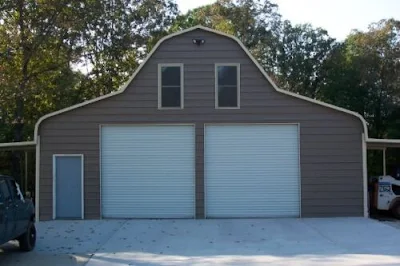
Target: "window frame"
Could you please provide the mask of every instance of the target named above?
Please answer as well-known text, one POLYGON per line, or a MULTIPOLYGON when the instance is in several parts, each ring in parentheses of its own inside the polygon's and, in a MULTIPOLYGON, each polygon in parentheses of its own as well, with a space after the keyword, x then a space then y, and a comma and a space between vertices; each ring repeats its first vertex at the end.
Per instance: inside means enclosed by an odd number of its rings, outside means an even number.
POLYGON ((240 109, 240 94, 241 86, 240 82, 241 78, 240 72, 241 73, 240 67, 240 63, 216 63, 215 66, 215 98, 215 109, 240 109), (236 67, 237 75, 237 106, 235 107, 220 107, 218 104, 218 96, 219 98, 218 91, 218 86, 219 88, 218 79, 218 67, 222 67, 220 66, 234 66, 236 67))
POLYGON ((14 200, 23 201, 24 201, 24 196, 21 191, 18 183, 13 179, 9 179, 7 183, 8 183, 9 189, 9 193, 10 191, 11 196, 14 200), (14 191, 15 193, 15 194, 13 193, 14 191))
POLYGON ((9 190, 11 197, 11 198, 15 200, 20 199, 15 180, 8 179, 7 182, 8 188, 9 186, 9 190))
POLYGON ((0 202, 5 203, 10 202, 8 201, 12 200, 12 196, 9 185, 7 179, 2 179, 1 181, 0 179, 0 183, 4 183, 5 186, 4 186, 8 193, 8 197, 6 198, 4 193, 2 192, 4 192, 1 188, 1 184, 0 187, 0 193, 2 196, 0 198, 0 202))
POLYGON ((182 63, 162 63, 158 64, 158 74, 157 72, 158 78, 158 109, 161 110, 174 110, 183 109, 184 107, 184 64, 182 63), (180 69, 180 106, 178 107, 162 107, 162 71, 161 71, 163 67, 179 67, 180 69))

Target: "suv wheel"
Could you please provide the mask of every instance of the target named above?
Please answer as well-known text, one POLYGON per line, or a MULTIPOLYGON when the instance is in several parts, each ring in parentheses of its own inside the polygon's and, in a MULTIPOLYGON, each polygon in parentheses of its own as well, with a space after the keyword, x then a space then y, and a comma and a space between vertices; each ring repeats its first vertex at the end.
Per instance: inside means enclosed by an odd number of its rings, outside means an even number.
POLYGON ((30 251, 35 247, 36 237, 36 230, 35 226, 33 222, 31 222, 28 226, 27 230, 24 234, 19 237, 18 242, 19 240, 20 249, 23 251, 30 251))
POLYGON ((391 211, 392 213, 395 218, 400 219, 400 201, 398 201, 398 203, 397 201, 391 209, 391 211))

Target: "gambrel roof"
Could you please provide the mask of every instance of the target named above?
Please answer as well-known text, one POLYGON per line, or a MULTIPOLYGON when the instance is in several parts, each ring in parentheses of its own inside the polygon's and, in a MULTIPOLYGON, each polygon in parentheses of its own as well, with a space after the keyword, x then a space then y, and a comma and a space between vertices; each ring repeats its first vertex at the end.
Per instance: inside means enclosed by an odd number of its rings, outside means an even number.
POLYGON ((119 94, 123 93, 129 85, 137 75, 159 47, 167 40, 180 35, 196 30, 202 30, 230 38, 236 42, 253 62, 263 75, 277 92, 296 98, 306 101, 332 109, 357 117, 361 122, 363 126, 365 136, 365 140, 368 140, 368 135, 367 124, 364 118, 359 114, 355 112, 333 105, 329 104, 294 93, 281 89, 280 89, 268 75, 263 68, 251 54, 249 51, 239 39, 231 35, 221 32, 199 25, 198 26, 192 27, 185 30, 168 35, 164 37, 159 41, 141 64, 136 70, 126 83, 122 86, 116 91, 106 95, 71 106, 46 115, 40 118, 36 124, 35 128, 34 137, 34 142, 38 141, 37 140, 39 127, 42 122, 46 119, 69 111, 75 109, 88 105, 95 102, 100 101, 119 94))

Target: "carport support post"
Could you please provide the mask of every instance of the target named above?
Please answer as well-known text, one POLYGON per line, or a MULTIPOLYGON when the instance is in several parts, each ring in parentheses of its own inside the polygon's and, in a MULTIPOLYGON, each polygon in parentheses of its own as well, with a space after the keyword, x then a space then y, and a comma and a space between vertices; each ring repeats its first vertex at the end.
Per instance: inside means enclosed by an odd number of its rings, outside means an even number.
POLYGON ((24 193, 23 191, 24 195, 28 189, 28 151, 25 151, 25 174, 24 172, 25 176, 24 184, 25 188, 24 186, 24 193))
POLYGON ((364 217, 368 218, 369 217, 368 198, 368 188, 367 169, 367 145, 365 133, 362 133, 362 151, 363 169, 362 168, 363 176, 363 205, 364 213, 364 217))
POLYGON ((383 175, 386 176, 386 148, 383 148, 383 175))

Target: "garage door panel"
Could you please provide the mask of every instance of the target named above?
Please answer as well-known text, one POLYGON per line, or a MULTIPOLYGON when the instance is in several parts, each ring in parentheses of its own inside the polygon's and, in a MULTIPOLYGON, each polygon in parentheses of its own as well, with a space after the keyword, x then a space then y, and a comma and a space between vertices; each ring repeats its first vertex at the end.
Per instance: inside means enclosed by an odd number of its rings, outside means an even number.
MULTIPOLYGON (((268 169, 262 169, 260 170, 245 166, 241 163, 241 168, 237 167, 233 169, 228 167, 232 166, 232 163, 226 162, 221 164, 218 160, 214 162, 210 163, 209 162, 208 167, 216 167, 214 168, 221 167, 225 167, 227 168, 224 173, 220 173, 217 169, 208 171, 210 174, 214 173, 218 173, 219 175, 232 176, 232 175, 237 176, 240 178, 244 175, 244 178, 251 178, 251 175, 249 176, 250 173, 270 173, 283 178, 283 179, 289 175, 298 173, 298 169, 292 169, 298 166, 297 164, 291 164, 281 165, 277 164, 273 165, 268 165, 272 167, 268 169), (276 169, 281 169, 285 171, 284 173, 277 173, 276 169)), ((259 163, 260 164, 264 163, 264 161, 259 161, 255 160, 251 163, 255 164, 259 163)))
POLYGON ((109 218, 194 218, 194 126, 153 126, 108 126, 102 128, 102 206, 103 216, 109 218))
POLYGON ((208 125, 205 131, 205 174, 206 196, 206 217, 299 217, 300 199, 298 132, 297 125, 208 125))

